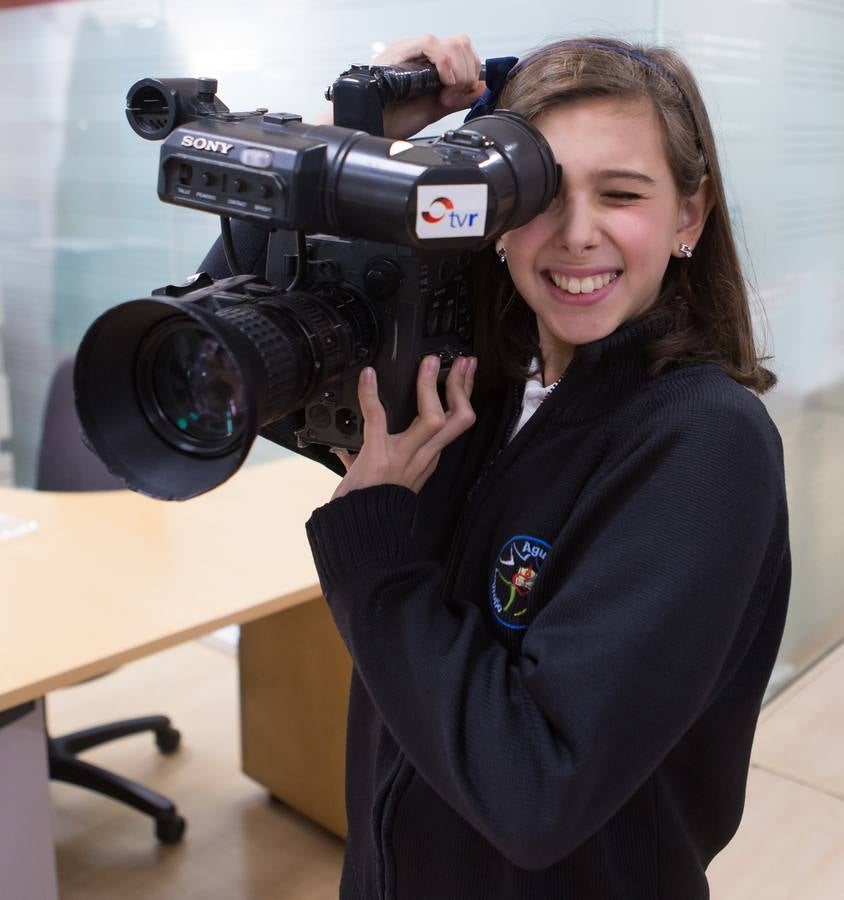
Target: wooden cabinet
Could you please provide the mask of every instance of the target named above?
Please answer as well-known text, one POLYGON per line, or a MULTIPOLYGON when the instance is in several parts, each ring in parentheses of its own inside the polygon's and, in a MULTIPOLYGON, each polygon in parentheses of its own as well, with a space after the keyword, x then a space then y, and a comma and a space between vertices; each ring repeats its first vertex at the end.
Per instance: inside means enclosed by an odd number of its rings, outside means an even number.
POLYGON ((239 645, 240 671, 242 758, 243 771, 268 789, 271 794, 344 839, 347 832, 344 799, 345 742, 349 684, 352 667, 350 657, 335 628, 324 598, 318 597, 243 626, 239 645))

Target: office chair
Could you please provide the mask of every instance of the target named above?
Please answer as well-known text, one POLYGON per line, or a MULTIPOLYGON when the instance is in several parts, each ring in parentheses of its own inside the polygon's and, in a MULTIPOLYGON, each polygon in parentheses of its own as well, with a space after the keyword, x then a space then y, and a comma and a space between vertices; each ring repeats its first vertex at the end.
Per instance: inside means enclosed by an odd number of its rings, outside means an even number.
MULTIPOLYGON (((176 752, 180 742, 180 732, 172 727, 170 719, 162 714, 125 720, 97 726, 58 737, 47 736, 50 778, 93 790, 122 802, 154 818, 156 838, 164 844, 178 843, 187 825, 170 800, 144 786, 77 758, 78 753, 108 741, 146 731, 154 731, 157 748, 164 754, 176 752)), ((73 358, 62 361, 52 378, 44 419, 36 482, 37 489, 55 491, 110 490, 122 488, 122 484, 108 472, 103 463, 83 444, 74 402, 72 381, 73 358)))

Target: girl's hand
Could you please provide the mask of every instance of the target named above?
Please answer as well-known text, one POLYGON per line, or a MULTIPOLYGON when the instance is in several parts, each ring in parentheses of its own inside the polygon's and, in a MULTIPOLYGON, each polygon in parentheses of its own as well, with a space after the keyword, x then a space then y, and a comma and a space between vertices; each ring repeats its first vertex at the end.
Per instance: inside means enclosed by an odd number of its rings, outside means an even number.
POLYGON ((400 40, 389 45, 371 61, 376 65, 393 65, 405 62, 430 62, 435 65, 444 88, 438 93, 390 104, 384 109, 384 132, 386 137, 407 138, 448 114, 469 107, 485 90, 485 83, 477 81, 481 62, 467 35, 458 35, 440 40, 431 34, 420 37, 400 40))
POLYGON ((371 367, 361 371, 358 388, 359 401, 364 420, 364 443, 358 454, 352 455, 344 451, 335 451, 348 472, 334 493, 333 500, 354 490, 381 484, 399 484, 418 493, 435 469, 443 449, 474 424, 476 417, 469 400, 472 391, 477 360, 460 356, 452 364, 446 383, 447 411, 443 409, 437 390, 437 376, 441 362, 435 355, 423 358, 417 377, 417 401, 419 413, 406 431, 396 434, 387 434, 385 410, 379 400, 375 372, 371 367))

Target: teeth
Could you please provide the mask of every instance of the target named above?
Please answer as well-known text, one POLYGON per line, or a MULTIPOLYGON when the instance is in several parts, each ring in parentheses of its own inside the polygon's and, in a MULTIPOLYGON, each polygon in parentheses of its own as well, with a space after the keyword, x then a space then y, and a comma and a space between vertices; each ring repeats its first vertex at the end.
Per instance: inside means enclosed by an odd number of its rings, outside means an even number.
POLYGON ((574 294, 585 293, 590 293, 601 288, 606 286, 609 282, 615 280, 618 275, 614 272, 608 272, 581 279, 566 276, 552 271, 549 273, 552 280, 558 288, 574 294))

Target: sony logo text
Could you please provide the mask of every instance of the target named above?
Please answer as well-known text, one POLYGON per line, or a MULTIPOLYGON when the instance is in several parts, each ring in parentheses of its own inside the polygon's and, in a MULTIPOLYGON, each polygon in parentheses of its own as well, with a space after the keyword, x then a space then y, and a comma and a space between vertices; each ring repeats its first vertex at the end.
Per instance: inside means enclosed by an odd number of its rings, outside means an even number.
POLYGON ((211 152, 223 154, 228 154, 235 145, 218 140, 213 140, 202 137, 197 137, 190 135, 184 135, 181 140, 181 145, 185 147, 192 147, 199 150, 207 150, 211 152))

